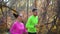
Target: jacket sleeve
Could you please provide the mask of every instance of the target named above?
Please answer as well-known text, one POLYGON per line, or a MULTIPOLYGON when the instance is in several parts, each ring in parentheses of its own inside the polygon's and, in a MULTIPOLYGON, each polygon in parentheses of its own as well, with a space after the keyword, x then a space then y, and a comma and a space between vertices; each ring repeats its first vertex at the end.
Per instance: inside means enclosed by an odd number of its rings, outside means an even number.
POLYGON ((15 33, 16 25, 17 24, 13 24, 10 29, 10 34, 16 34, 18 33, 15 33))
POLYGON ((28 32, 25 26, 24 28, 24 34, 28 34, 28 32))
POLYGON ((28 20, 26 24, 26 28, 33 28, 33 26, 31 24, 32 20, 31 22, 31 18, 28 18, 28 20))

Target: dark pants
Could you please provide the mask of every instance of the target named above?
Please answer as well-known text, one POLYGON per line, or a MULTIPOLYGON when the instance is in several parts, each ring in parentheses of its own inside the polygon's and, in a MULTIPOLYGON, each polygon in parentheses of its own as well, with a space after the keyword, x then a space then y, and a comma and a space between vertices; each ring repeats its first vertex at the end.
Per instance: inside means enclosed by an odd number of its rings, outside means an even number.
POLYGON ((29 33, 27 34, 36 34, 36 32, 34 33, 27 32, 29 33))

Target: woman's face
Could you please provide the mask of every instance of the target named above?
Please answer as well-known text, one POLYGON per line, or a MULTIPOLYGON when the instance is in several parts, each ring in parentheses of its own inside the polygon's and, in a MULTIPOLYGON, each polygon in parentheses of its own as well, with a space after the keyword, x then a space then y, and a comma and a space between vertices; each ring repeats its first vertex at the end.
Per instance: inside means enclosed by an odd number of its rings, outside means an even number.
POLYGON ((23 17, 22 16, 18 16, 18 18, 21 22, 23 19, 22 20, 23 17))

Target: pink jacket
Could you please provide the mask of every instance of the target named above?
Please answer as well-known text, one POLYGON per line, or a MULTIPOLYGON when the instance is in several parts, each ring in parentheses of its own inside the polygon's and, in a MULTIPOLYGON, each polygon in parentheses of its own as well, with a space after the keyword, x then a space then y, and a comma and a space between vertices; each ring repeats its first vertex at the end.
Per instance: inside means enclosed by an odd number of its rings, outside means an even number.
POLYGON ((15 22, 14 23, 10 29, 10 34, 22 34, 26 33, 27 34, 27 32, 26 28, 25 28, 23 23, 17 21, 15 22))

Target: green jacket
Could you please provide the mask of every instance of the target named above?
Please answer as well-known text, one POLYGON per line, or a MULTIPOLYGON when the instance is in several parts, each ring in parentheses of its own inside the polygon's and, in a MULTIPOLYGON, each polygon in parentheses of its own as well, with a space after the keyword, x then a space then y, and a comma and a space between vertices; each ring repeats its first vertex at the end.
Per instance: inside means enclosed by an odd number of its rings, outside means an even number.
POLYGON ((26 24, 26 28, 29 30, 27 31, 33 33, 36 32, 36 27, 35 26, 37 25, 38 21, 38 16, 34 17, 36 16, 33 15, 29 17, 27 23, 26 24))

